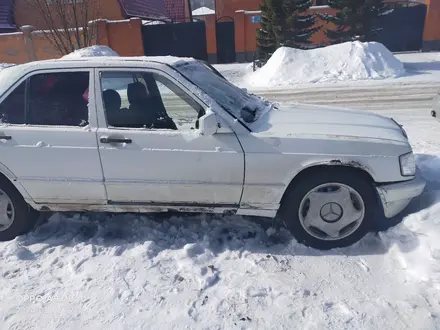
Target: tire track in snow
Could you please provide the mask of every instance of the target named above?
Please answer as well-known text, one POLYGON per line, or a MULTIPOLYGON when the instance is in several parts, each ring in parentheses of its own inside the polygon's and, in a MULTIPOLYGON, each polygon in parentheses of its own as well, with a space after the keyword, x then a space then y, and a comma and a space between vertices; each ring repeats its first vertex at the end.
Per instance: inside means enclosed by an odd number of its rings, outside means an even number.
POLYGON ((404 109, 431 109, 433 102, 433 98, 440 88, 435 86, 402 86, 391 88, 386 87, 362 88, 349 88, 345 89, 323 88, 299 89, 272 91, 255 91, 256 94, 277 102, 289 103, 294 102, 323 105, 340 106, 351 108, 369 109, 373 110, 406 108, 404 109))

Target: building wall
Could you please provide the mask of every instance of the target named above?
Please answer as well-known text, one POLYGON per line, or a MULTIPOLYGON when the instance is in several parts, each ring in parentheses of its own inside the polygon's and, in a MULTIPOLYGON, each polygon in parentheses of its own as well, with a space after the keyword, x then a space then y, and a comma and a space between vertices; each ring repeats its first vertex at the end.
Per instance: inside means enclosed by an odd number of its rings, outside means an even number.
MULTIPOLYGON (((8 63, 21 64, 31 61, 58 58, 62 56, 52 45, 43 32, 36 30, 30 26, 26 26, 22 28, 22 32, 7 34, 0 34, 0 63, 8 63)), ((94 22, 97 26, 98 33, 93 43, 95 44, 108 46, 115 50, 120 56, 143 56, 144 54, 141 31, 142 23, 141 19, 133 18, 129 20, 115 21, 99 20, 94 22)))
MULTIPOLYGON (((27 0, 15 0, 14 14, 15 18, 16 25, 19 27, 27 25, 31 25, 37 29, 46 29, 50 28, 38 13, 38 10, 29 6, 27 0)), ((119 20, 124 19, 124 17, 118 0, 92 0, 96 2, 98 17, 90 15, 89 14, 88 21, 95 19, 102 18, 110 20, 119 20)), ((60 22, 56 22, 56 25, 60 26, 60 22)), ((66 6, 71 7, 71 5, 66 4, 66 6)))

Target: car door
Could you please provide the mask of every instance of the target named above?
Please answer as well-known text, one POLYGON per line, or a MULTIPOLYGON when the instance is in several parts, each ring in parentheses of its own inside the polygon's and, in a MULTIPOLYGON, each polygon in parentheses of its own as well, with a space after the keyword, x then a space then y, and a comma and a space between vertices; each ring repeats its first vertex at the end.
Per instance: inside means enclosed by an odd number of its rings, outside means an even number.
POLYGON ((17 177, 17 181, 21 184, 36 203, 53 204, 102 204, 107 202, 96 137, 97 123, 94 103, 88 106, 88 98, 93 99, 93 93, 88 93, 88 87, 94 85, 93 70, 86 69, 76 70, 40 70, 23 77, 0 101, 0 113, 3 122, 0 126, 0 135, 3 139, 0 144, 1 162, 17 177), (89 117, 89 107, 92 112, 89 117))
POLYGON ((183 84, 165 72, 166 66, 163 70, 127 69, 101 69, 97 74, 98 90, 102 90, 103 98, 97 98, 99 128, 98 133, 99 149, 109 203, 132 203, 150 205, 185 205, 238 207, 242 193, 244 174, 244 155, 240 144, 236 136, 231 130, 209 136, 201 136, 197 128, 197 120, 208 108, 183 84), (154 116, 161 118, 161 123, 150 124, 154 116))

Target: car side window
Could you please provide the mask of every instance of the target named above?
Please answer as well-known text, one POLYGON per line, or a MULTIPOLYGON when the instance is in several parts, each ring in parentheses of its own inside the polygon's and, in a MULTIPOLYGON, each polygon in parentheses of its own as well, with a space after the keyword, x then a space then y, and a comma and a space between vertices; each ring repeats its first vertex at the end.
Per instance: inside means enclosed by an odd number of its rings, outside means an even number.
POLYGON ((37 74, 30 77, 29 85, 27 123, 31 125, 56 126, 86 126, 88 123, 88 101, 89 79, 89 72, 61 72, 59 73, 51 73, 37 74))
POLYGON ((102 98, 108 126, 114 127, 129 128, 165 129, 176 130, 189 130, 198 128, 198 118, 204 114, 204 109, 170 80, 154 73, 138 72, 118 72, 111 71, 107 72, 101 72, 101 78, 102 98))
POLYGON ((4 100, 0 105, 0 123, 9 124, 25 124, 25 87, 27 83, 23 82, 10 93, 4 100))

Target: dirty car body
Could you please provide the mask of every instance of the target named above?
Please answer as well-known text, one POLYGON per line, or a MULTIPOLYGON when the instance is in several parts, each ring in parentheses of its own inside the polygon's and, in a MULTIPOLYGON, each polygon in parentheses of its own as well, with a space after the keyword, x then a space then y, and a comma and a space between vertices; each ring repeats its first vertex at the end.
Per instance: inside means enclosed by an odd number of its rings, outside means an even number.
POLYGON ((307 245, 331 247, 347 239, 348 226, 355 227, 348 214, 362 222, 372 206, 361 186, 340 180, 323 192, 312 187, 305 194, 297 190, 307 176, 324 177, 318 184, 332 183, 332 176, 325 180, 329 170, 361 177, 374 191, 386 218, 390 218, 402 211, 413 198, 421 194, 425 184, 417 174, 414 156, 405 131, 392 119, 365 112, 298 104, 289 107, 276 105, 236 87, 204 64, 195 60, 169 57, 108 58, 75 60, 52 60, 15 66, 0 72, 1 91, 0 110, 2 121, 0 128, 0 197, 5 196, 0 212, 7 214, 0 232, 0 238, 9 239, 16 236, 14 221, 21 216, 12 190, 17 191, 31 210, 50 211, 160 212, 170 210, 186 212, 208 212, 281 218, 281 222, 298 221, 310 239, 303 240, 307 245), (314 225, 308 210, 281 210, 287 199, 296 199, 306 209, 316 208, 314 217, 322 217, 314 225), (336 208, 344 224, 335 226, 336 221, 324 220, 327 208, 333 214, 336 208), (359 200, 350 206, 346 199, 359 200))

